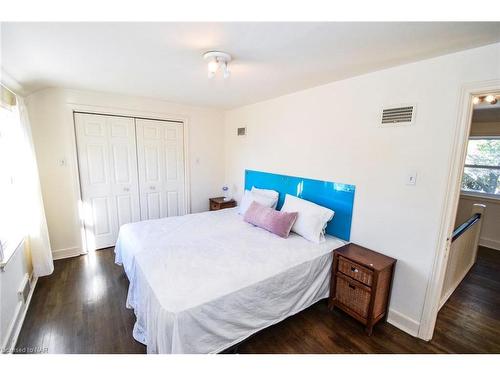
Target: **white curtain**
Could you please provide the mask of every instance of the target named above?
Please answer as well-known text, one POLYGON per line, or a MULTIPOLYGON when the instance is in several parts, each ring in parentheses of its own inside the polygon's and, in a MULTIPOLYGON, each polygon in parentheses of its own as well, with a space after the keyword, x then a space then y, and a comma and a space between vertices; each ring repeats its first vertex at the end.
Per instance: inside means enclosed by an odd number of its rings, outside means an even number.
POLYGON ((26 226, 27 243, 30 248, 33 266, 33 272, 36 277, 48 275, 52 273, 54 268, 49 236, 43 203, 39 176, 28 113, 23 99, 17 96, 17 106, 19 111, 20 123, 20 153, 17 155, 21 155, 19 162, 20 174, 19 174, 21 193, 21 214, 23 226, 26 226))

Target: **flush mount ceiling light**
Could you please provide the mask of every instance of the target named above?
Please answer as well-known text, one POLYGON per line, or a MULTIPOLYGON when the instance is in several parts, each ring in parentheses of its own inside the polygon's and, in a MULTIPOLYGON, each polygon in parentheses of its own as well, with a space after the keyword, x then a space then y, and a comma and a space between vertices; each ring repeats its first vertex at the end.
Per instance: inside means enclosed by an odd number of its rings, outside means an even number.
POLYGON ((497 103, 498 101, 498 96, 493 95, 489 94, 490 95, 482 96, 475 96, 473 99, 473 103, 474 105, 478 104, 482 102, 486 102, 493 105, 497 103))
POLYGON ((214 78, 218 70, 222 69, 224 78, 228 78, 230 75, 230 73, 228 65, 232 58, 228 53, 217 51, 208 51, 203 56, 204 60, 208 62, 208 78, 214 78))

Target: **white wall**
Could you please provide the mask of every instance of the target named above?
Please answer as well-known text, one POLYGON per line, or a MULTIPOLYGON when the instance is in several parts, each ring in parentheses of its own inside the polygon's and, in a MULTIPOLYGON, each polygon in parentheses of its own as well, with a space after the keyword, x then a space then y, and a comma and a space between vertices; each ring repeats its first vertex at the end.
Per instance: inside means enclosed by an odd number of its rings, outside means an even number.
POLYGON ((52 249, 56 257, 78 253, 82 247, 77 204, 79 199, 77 190, 74 183, 77 170, 74 154, 74 126, 71 118, 68 114, 68 103, 75 103, 79 105, 100 106, 106 113, 109 108, 141 112, 150 112, 188 118, 189 127, 189 167, 191 195, 191 212, 198 212, 208 209, 208 197, 219 195, 224 178, 224 117, 222 111, 179 105, 155 99, 61 89, 47 89, 30 95, 27 100, 37 158, 52 249), (59 166, 60 159, 66 159, 66 166, 59 166))
POLYGON ((356 185, 351 240, 398 259, 392 294, 390 320, 415 335, 419 327, 426 290, 436 250, 450 164, 452 142, 459 111, 458 105, 461 86, 466 83, 500 78, 500 44, 496 44, 397 67, 332 83, 226 112, 226 181, 232 185, 238 196, 241 192, 245 168, 352 184, 356 185), (417 105, 416 123, 409 127, 393 127, 381 128, 379 124, 382 106, 412 103, 417 105), (405 175, 414 168, 418 173, 416 186, 405 185, 405 175), (248 127, 248 136, 236 137, 236 127, 248 127))
POLYGON ((456 227, 464 222, 472 216, 472 208, 475 203, 485 204, 486 208, 484 214, 482 228, 479 241, 479 244, 493 249, 500 250, 500 200, 483 197, 477 197, 469 195, 461 195, 459 202, 455 226, 456 227))
POLYGON ((500 136, 500 122, 473 122, 471 125, 471 131, 470 135, 473 136, 500 136))
POLYGON ((18 292, 25 279, 30 277, 32 270, 31 259, 28 248, 22 242, 9 261, 0 272, 0 352, 10 350, 15 341, 27 308, 27 305, 18 297, 18 292))

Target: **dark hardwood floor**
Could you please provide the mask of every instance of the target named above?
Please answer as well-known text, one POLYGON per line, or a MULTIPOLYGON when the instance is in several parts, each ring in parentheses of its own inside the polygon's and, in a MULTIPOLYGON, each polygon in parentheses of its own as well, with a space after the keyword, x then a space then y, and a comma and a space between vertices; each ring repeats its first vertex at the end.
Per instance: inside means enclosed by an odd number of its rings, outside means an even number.
POLYGON ((114 253, 112 248, 95 252, 95 256, 87 255, 55 261, 55 268, 52 275, 39 278, 31 303, 16 345, 16 350, 21 353, 24 348, 33 348, 50 353, 145 353, 146 347, 133 339, 132 331, 135 320, 133 311, 125 308, 128 285, 128 281, 121 267, 114 264, 114 253))
MULTIPOLYGON (((426 342, 413 337, 384 322, 377 325, 371 337, 366 336, 363 326, 341 311, 328 312, 326 301, 321 301, 302 312, 258 333, 238 346, 237 353, 500 353, 500 252, 480 247, 478 261, 471 271, 440 312, 433 340, 426 342)), ((95 256, 86 256, 56 261, 54 274, 40 278, 16 346, 21 353, 28 349, 52 353, 145 353, 145 347, 132 339, 132 330, 135 319, 133 312, 125 308, 128 283, 122 269, 113 263, 114 256, 112 248, 96 252, 95 256)))

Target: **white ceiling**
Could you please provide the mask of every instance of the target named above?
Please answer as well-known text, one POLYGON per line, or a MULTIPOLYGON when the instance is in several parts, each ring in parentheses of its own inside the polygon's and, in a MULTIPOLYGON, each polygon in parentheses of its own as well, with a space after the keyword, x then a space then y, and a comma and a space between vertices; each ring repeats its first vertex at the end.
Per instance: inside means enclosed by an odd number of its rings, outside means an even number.
POLYGON ((159 98, 174 102, 203 106, 230 108, 252 103, 340 79, 444 54, 500 41, 500 23, 468 23, 1 23, 1 63, 4 69, 25 88, 25 95, 47 87, 59 87, 117 93, 159 98), (219 77, 208 81, 205 63, 201 55, 206 51, 215 49, 225 51, 233 55, 234 60, 231 65, 232 76, 227 81, 219 77))

